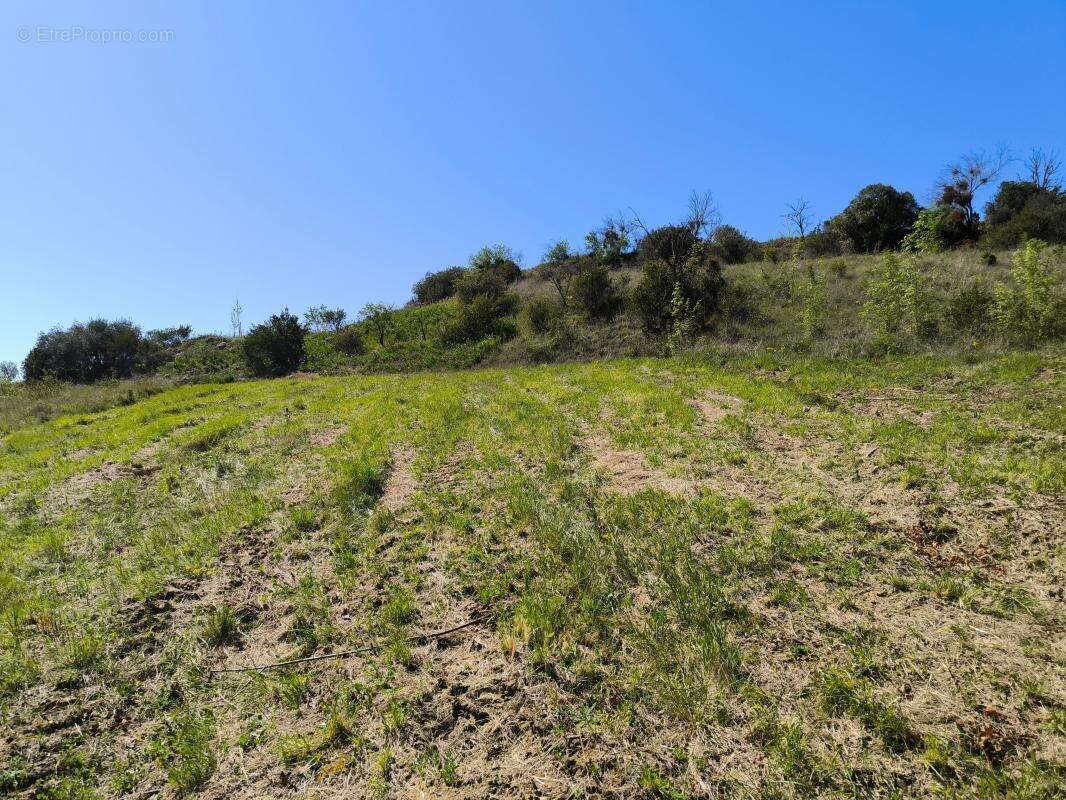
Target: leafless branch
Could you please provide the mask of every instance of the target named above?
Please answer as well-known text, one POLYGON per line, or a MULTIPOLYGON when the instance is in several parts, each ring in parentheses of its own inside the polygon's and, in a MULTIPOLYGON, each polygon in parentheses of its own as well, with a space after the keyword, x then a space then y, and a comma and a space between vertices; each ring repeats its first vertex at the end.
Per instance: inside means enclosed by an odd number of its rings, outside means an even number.
POLYGON ((813 220, 813 216, 811 204, 805 198, 800 198, 794 203, 787 203, 786 206, 787 211, 783 216, 793 230, 795 230, 800 238, 803 239, 808 231, 813 220))
POLYGON ((714 202, 712 193, 708 191, 701 193, 693 191, 688 199, 688 207, 689 213, 685 223, 695 236, 702 238, 704 230, 711 234, 720 222, 720 214, 714 202))
POLYGON ((1057 187, 1056 177, 1060 172, 1062 164, 1054 150, 1047 152, 1040 148, 1034 148, 1024 162, 1029 182, 1036 184, 1042 189, 1047 190, 1057 187))

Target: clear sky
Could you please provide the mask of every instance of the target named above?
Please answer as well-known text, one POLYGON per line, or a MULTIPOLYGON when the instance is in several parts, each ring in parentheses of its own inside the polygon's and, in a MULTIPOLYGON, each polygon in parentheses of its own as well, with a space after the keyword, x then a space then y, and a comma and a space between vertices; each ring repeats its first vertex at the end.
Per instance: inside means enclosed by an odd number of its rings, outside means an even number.
POLYGON ((563 237, 575 244, 607 214, 633 206, 650 225, 678 217, 691 190, 712 190, 725 220, 760 238, 781 233, 783 204, 802 194, 822 218, 837 212, 865 183, 890 182, 926 201, 942 164, 966 151, 1009 143, 1018 153, 1039 145, 1066 154, 1066 4, 1064 0, 860 2, 382 2, 8 3, 0 11, 0 158, 5 190, 0 197, 0 359, 22 360, 40 330, 97 316, 129 318, 147 328, 189 323, 198 331, 228 331, 232 300, 239 295, 247 322, 324 302, 354 311, 368 301, 404 302, 412 282, 427 271, 463 262, 483 243, 504 242, 535 263, 551 241, 563 237))

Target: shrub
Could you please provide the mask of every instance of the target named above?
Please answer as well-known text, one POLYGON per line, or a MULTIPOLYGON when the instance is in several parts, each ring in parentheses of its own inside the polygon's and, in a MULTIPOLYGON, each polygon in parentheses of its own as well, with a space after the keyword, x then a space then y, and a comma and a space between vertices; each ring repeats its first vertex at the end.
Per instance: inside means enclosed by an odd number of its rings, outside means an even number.
POLYGON ((354 326, 344 327, 333 336, 333 346, 340 352, 350 356, 356 356, 365 353, 365 343, 362 335, 358 328, 354 326))
POLYGON ((843 211, 830 222, 831 227, 847 241, 856 252, 873 252, 897 247, 909 232, 919 213, 919 206, 910 192, 900 192, 890 185, 872 184, 862 189, 843 211))
POLYGON ((255 376, 264 377, 284 375, 297 369, 303 359, 304 351, 304 341, 307 331, 296 316, 290 314, 286 308, 282 313, 273 316, 266 322, 256 326, 244 338, 242 346, 245 361, 249 370, 255 376))
POLYGON ((111 321, 97 319, 84 323, 76 323, 66 330, 57 328, 39 335, 36 344, 24 360, 23 373, 26 380, 34 381, 48 377, 79 383, 92 383, 100 380, 131 377, 138 368, 138 357, 142 350, 142 336, 139 328, 128 321, 111 321))
POLYGON ((455 266, 435 272, 427 272, 423 278, 414 285, 413 290, 416 301, 420 304, 427 304, 441 301, 453 296, 456 290, 456 283, 465 271, 464 268, 455 266))
POLYGON ((910 232, 902 240, 902 249, 916 253, 934 254, 958 245, 970 236, 961 212, 956 209, 943 206, 935 206, 920 211, 910 232))
POLYGON ((456 294, 462 303, 469 303, 479 296, 487 296, 498 297, 503 295, 506 291, 507 286, 505 281, 496 273, 488 270, 476 269, 466 270, 456 284, 456 294))
POLYGON ((491 336, 510 337, 514 332, 514 327, 504 322, 503 317, 513 313, 517 300, 516 296, 508 293, 496 296, 485 294, 475 296, 469 302, 461 303, 457 315, 443 325, 441 333, 442 341, 453 344, 476 341, 491 336))
POLYGON ((630 251, 630 243, 631 223, 623 218, 606 220, 604 225, 599 229, 589 232, 585 239, 587 251, 598 263, 611 268, 620 266, 624 256, 630 251))
POLYGON ((718 316, 727 323, 746 323, 756 320, 759 316, 758 291, 750 284, 737 281, 732 281, 721 291, 718 316))
POLYGON ((824 335, 826 331, 828 304, 827 282, 825 276, 818 274, 810 263, 806 266, 806 280, 799 283, 799 292, 801 304, 801 312, 800 319, 802 332, 804 339, 808 343, 824 335))
POLYGON ((840 255, 843 251, 841 239, 837 231, 827 225, 820 225, 806 235, 802 242, 804 251, 808 256, 819 257, 840 255))
MULTIPOLYGON (((715 230, 711 238, 712 252, 723 262, 727 264, 734 264, 760 260, 763 254, 763 248, 759 243, 743 234, 739 229, 729 225, 722 225, 715 230)), ((774 252, 772 256, 775 260, 778 254, 774 252)))
POLYGON ((606 267, 597 263, 583 267, 571 280, 570 293, 575 306, 590 320, 608 320, 614 317, 620 304, 619 295, 606 267))
POLYGON ((947 300, 944 314, 949 326, 954 330, 961 333, 979 333, 986 330, 991 320, 991 312, 994 299, 993 293, 984 283, 973 282, 952 293, 947 300))
POLYGON ((663 333, 668 329, 670 321, 670 303, 676 281, 674 272, 663 260, 645 261, 640 278, 628 297, 630 308, 640 320, 644 328, 651 333, 663 333))
POLYGON ((663 333, 669 331, 673 322, 671 310, 675 287, 677 285, 697 328, 704 326, 717 310, 724 283, 718 262, 707 255, 707 242, 697 242, 690 252, 684 264, 677 268, 664 261, 658 260, 646 262, 639 280, 629 297, 630 306, 646 330, 652 333, 663 333))
POLYGON ((560 302, 544 296, 537 296, 530 300, 522 311, 522 317, 527 328, 534 333, 540 334, 547 333, 555 327, 561 318, 563 310, 560 302))
POLYGON ((881 270, 870 286, 863 311, 879 338, 894 339, 904 337, 927 338, 935 332, 935 321, 931 313, 931 304, 924 278, 912 259, 899 257, 890 253, 884 256, 881 270))
POLYGON ((653 230, 646 234, 641 240, 638 248, 643 261, 662 261, 675 268, 684 263, 692 249, 699 240, 693 232, 687 226, 677 225, 670 225, 653 230))
POLYGON ((992 313, 998 333, 1008 338, 1019 339, 1026 343, 1034 343, 1050 336, 1054 330, 1058 310, 1051 296, 1053 278, 1048 260, 1045 255, 1045 243, 1037 239, 1029 239, 1014 255, 1012 271, 1015 287, 1009 288, 1002 283, 997 285, 992 313))
POLYGON ((477 270, 497 276, 506 284, 512 283, 521 276, 521 269, 517 262, 517 257, 506 245, 499 244, 483 247, 470 258, 470 270, 477 270))

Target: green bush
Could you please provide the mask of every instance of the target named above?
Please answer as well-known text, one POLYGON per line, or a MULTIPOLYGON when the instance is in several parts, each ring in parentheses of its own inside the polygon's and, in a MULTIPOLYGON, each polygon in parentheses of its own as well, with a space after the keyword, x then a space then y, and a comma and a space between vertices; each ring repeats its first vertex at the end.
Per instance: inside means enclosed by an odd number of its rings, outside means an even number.
POLYGON ((681 225, 671 225, 658 228, 647 233, 640 241, 638 247, 639 252, 644 262, 655 261, 662 261, 676 269, 686 261, 692 249, 699 240, 689 227, 681 225))
POLYGON ((226 382, 238 379, 247 373, 240 340, 207 334, 188 341, 176 353, 172 361, 164 365, 158 370, 158 374, 189 380, 198 381, 226 382))
POLYGON ((919 206, 910 192, 900 192, 890 185, 873 184, 863 188, 842 212, 830 221, 831 228, 847 241, 854 250, 860 252, 872 252, 896 248, 910 231, 919 213, 919 206))
POLYGON ((669 333, 674 321, 671 311, 675 287, 679 287, 681 298, 693 320, 696 329, 703 327, 717 311, 724 283, 717 260, 708 256, 706 242, 699 241, 690 251, 683 265, 675 267, 662 260, 645 262, 639 281, 629 296, 629 305, 647 331, 656 334, 669 333))
POLYGON ((506 284, 514 283, 521 275, 521 269, 517 262, 517 257, 506 245, 499 244, 480 248, 470 259, 469 263, 471 270, 477 270, 494 275, 499 278, 506 284))
POLYGON ((254 327, 244 339, 242 348, 246 364, 251 374, 260 377, 280 376, 295 371, 299 366, 304 356, 304 340, 308 332, 296 316, 290 314, 286 308, 282 313, 273 316, 266 322, 254 327))
POLYGON ((354 356, 363 354, 366 348, 364 339, 360 330, 354 326, 348 326, 337 332, 332 338, 332 345, 340 352, 350 356, 354 356))
POLYGON ((322 373, 337 373, 352 365, 352 357, 340 351, 335 345, 337 335, 319 332, 317 333, 308 333, 304 341, 304 359, 302 363, 304 368, 310 371, 322 373))
POLYGON ((1061 324, 1061 303, 1054 302, 1051 291, 1054 280, 1050 265, 1045 253, 1046 243, 1037 239, 1031 239, 1015 252, 1012 269, 1013 289, 1001 283, 996 287, 992 313, 997 332, 1006 338, 1017 340, 1027 344, 1035 343, 1051 336, 1061 324))
POLYGON ((534 333, 541 334, 551 331, 558 323, 562 317, 563 309, 560 302, 541 295, 531 299, 522 310, 522 318, 527 329, 534 333))
POLYGON ((476 341, 487 337, 496 336, 502 338, 509 338, 515 334, 514 325, 502 319, 512 313, 517 303, 517 297, 509 293, 500 295, 480 294, 461 304, 456 316, 443 325, 440 337, 443 342, 453 344, 476 341))
POLYGON ((931 301, 924 277, 913 260, 889 253, 884 256, 881 269, 868 288, 867 299, 862 310, 878 338, 890 341, 898 341, 905 338, 924 339, 935 334, 935 320, 931 301))
POLYGON ((575 307, 590 320, 602 321, 612 319, 617 312, 620 305, 620 297, 607 267, 600 264, 587 264, 571 280, 569 293, 575 307))
POLYGON ((462 267, 451 267, 437 272, 427 272, 425 276, 413 286, 413 291, 416 301, 420 304, 435 303, 453 296, 456 290, 456 283, 465 271, 462 267))
POLYGON ((973 282, 953 292, 948 298, 945 307, 944 315, 950 328, 959 333, 978 334, 988 329, 992 319, 991 315, 994 299, 993 293, 985 283, 973 282))
POLYGON ((961 212, 956 209, 942 206, 935 206, 920 211, 910 232, 902 239, 902 248, 910 252, 928 254, 934 254, 956 246, 967 239, 969 232, 961 212))
MULTIPOLYGON (((739 229, 729 225, 723 225, 716 228, 711 238, 711 248, 714 255, 726 264, 736 264, 760 260, 763 255, 763 247, 759 243, 743 234, 739 229)), ((776 259, 779 254, 775 250, 771 257, 776 259)))
POLYGON ((482 296, 500 297, 507 291, 507 284, 498 274, 490 270, 478 269, 469 269, 456 281, 456 294, 462 303, 469 303, 477 297, 482 296))

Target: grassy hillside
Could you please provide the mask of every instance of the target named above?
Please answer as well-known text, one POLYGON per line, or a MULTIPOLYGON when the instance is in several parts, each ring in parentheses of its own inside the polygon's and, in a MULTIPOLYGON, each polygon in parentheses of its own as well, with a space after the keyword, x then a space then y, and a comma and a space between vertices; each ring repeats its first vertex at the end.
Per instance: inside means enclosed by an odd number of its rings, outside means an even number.
POLYGON ((83 410, 45 422, 12 420, 0 443, 0 788, 9 797, 145 797, 186 792, 205 797, 931 797, 1053 797, 1066 777, 1062 532, 1066 526, 1066 351, 1058 346, 1020 355, 837 361, 761 356, 719 362, 656 359, 399 376, 352 376, 184 386, 101 411, 83 410))

